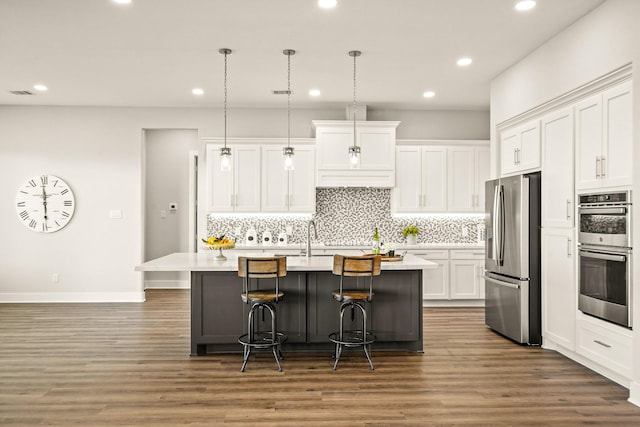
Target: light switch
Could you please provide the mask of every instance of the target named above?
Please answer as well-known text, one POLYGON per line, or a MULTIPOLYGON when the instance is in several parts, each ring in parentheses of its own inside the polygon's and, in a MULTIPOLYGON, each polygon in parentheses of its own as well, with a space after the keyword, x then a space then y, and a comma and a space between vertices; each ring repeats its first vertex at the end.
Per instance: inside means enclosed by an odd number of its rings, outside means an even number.
POLYGON ((109 218, 112 219, 121 219, 122 217, 122 210, 110 210, 109 213, 109 218))
POLYGON ((165 219, 167 216, 167 211, 165 210, 160 210, 160 218, 165 219))
POLYGON ((174 202, 169 204, 169 209, 172 210, 177 210, 178 208, 178 207, 177 203, 174 202))

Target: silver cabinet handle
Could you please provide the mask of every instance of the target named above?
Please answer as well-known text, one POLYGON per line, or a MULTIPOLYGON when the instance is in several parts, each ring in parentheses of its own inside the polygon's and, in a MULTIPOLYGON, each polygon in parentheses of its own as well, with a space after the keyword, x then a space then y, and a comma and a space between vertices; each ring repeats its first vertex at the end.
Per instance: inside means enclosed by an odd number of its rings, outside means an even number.
POLYGON ((571 200, 568 199, 566 202, 566 219, 571 219, 571 212, 570 208, 571 204, 571 200))
POLYGON ((603 177, 603 179, 606 175, 606 160, 605 156, 601 156, 601 177, 603 177))
POLYGON ((596 159, 596 178, 600 178, 601 177, 600 168, 600 163, 601 159, 600 156, 597 156, 596 159))
POLYGON ((568 238, 567 241, 567 256, 570 257, 572 256, 572 239, 568 238))
POLYGON ((517 165, 518 164, 517 149, 514 149, 514 165, 517 165))
POLYGON ((517 163, 520 164, 521 162, 521 157, 520 152, 521 154, 521 149, 517 149, 517 163))
POLYGON ((606 348, 611 348, 611 345, 610 345, 598 340, 593 340, 593 342, 602 346, 606 348))

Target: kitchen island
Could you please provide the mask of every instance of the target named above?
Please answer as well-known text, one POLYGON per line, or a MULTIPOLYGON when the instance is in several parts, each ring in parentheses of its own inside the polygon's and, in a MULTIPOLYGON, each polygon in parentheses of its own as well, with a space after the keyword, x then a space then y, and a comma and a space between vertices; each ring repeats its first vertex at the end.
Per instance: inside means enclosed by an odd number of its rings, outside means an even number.
MULTIPOLYGON (((136 267, 136 271, 188 271, 191 275, 191 355, 224 352, 241 352, 242 346, 237 342, 238 337, 246 332, 246 320, 249 306, 241 302, 242 279, 237 275, 237 253, 226 251, 227 260, 216 260, 214 252, 186 253, 176 253, 146 262, 136 267)), ((288 351, 310 351, 331 350, 334 346, 328 339, 329 334, 338 329, 338 303, 332 297, 332 291, 338 287, 338 277, 332 274, 333 256, 287 256, 287 276, 281 279, 280 286, 285 294, 284 300, 278 303, 278 329, 289 337, 282 349, 288 351)), ((407 254, 401 262, 383 262, 381 275, 374 278, 374 298, 369 310, 369 327, 378 337, 372 349, 381 350, 423 352, 422 311, 422 270, 436 267, 435 263, 407 254)), ((260 252, 256 256, 276 255, 260 252)), ((244 251, 241 256, 252 256, 244 251)))

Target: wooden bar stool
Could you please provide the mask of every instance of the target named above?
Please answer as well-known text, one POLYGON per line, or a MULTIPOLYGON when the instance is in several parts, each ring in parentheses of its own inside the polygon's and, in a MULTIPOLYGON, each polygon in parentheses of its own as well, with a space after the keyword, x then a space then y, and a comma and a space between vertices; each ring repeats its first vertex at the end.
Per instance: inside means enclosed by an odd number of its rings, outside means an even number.
POLYGON ((243 361, 241 372, 245 370, 252 348, 272 350, 279 371, 282 371, 280 360, 282 358, 281 345, 287 338, 285 334, 278 332, 277 327, 277 312, 274 304, 283 299, 284 294, 279 287, 279 278, 286 275, 286 256, 278 257, 238 257, 238 275, 243 278, 243 291, 241 295, 242 301, 246 304, 252 304, 248 314, 247 333, 239 337, 238 341, 243 345, 243 361), (271 321, 271 331, 258 331, 254 315, 255 311, 261 311, 264 317, 265 310, 270 313, 271 321), (260 280, 274 278, 275 288, 264 289, 260 287, 260 280))
POLYGON ((330 334, 329 338, 335 345, 334 357, 335 361, 333 369, 336 370, 344 347, 353 347, 362 346, 372 371, 374 367, 370 355, 370 347, 376 338, 371 331, 367 331, 367 313, 364 303, 372 301, 373 294, 373 276, 380 276, 381 256, 377 255, 352 256, 334 255, 333 274, 340 276, 339 289, 332 292, 333 298, 340 302, 340 331, 330 334), (344 330, 344 312, 350 308, 353 320, 355 316, 355 310, 358 309, 362 315, 362 328, 357 330, 344 330), (344 277, 355 277, 356 289, 344 289, 344 277), (360 277, 368 277, 368 289, 366 289, 366 279, 362 287, 358 286, 360 277))

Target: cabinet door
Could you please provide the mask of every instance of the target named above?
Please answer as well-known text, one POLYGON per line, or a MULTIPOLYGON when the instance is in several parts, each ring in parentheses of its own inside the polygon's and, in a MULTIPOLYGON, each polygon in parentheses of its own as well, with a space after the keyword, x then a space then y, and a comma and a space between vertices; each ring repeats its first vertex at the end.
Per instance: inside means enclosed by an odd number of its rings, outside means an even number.
POLYGON ((520 145, 520 135, 518 129, 510 129, 501 133, 500 146, 500 174, 503 176, 510 174, 517 170, 517 156, 520 145))
POLYGON ((478 299, 482 297, 483 290, 481 289, 484 262, 480 260, 451 260, 450 265, 451 273, 450 277, 451 299, 478 299))
POLYGON ((295 151, 294 170, 289 172, 288 177, 288 197, 287 204, 289 212, 306 213, 311 213, 315 211, 316 194, 315 181, 315 151, 313 147, 295 147, 295 151))
POLYGON ((396 169, 395 173, 396 185, 393 191, 393 208, 394 212, 420 212, 422 208, 422 175, 421 148, 414 146, 400 146, 396 148, 396 169))
POLYGON ((260 211, 260 196, 261 192, 260 179, 261 181, 260 147, 256 146, 237 146, 232 149, 233 165, 234 193, 233 200, 234 210, 238 212, 256 212, 260 211))
POLYGON ((221 171, 219 151, 221 147, 218 145, 208 144, 206 149, 207 171, 208 176, 207 181, 208 203, 210 212, 233 212, 233 169, 225 172, 221 171))
POLYGON ((452 212, 471 212, 475 210, 475 190, 476 186, 475 181, 475 160, 473 147, 456 147, 448 149, 448 180, 447 184, 448 190, 448 209, 452 212))
MULTIPOLYGON (((282 147, 269 146, 262 149, 262 176, 261 189, 262 211, 267 212, 286 212, 289 200, 288 187, 288 172, 284 170, 282 150, 282 147)), ((296 155, 294 162, 299 160, 296 155)), ((294 167, 299 165, 294 163, 294 167)))
POLYGON ((576 104, 574 108, 575 121, 576 151, 576 189, 587 189, 600 187, 600 176, 602 145, 602 96, 598 94, 582 101, 576 104))
POLYGON ((447 260, 430 260, 439 266, 436 268, 432 268, 423 270, 423 299, 428 300, 445 300, 449 299, 449 264, 447 260))
POLYGON ((604 136, 602 156, 601 175, 604 186, 632 185, 633 155, 633 137, 632 96, 631 81, 603 92, 603 132, 604 136))
POLYGON ((574 229, 551 229, 547 228, 542 230, 541 241, 541 285, 543 342, 550 340, 568 349, 573 350, 575 345, 576 323, 576 311, 577 289, 575 273, 575 247, 573 237, 574 229))
POLYGON ((475 170, 476 174, 475 181, 476 188, 475 191, 475 202, 474 207, 476 212, 484 212, 485 208, 485 182, 490 179, 490 147, 483 147, 481 148, 475 148, 475 170))
POLYGON ((573 227, 574 196, 574 186, 573 149, 574 145, 573 122, 573 108, 567 108, 542 118, 543 167, 544 175, 542 181, 542 227, 573 227))
POLYGON ((361 145, 361 158, 360 169, 393 171, 395 167, 395 127, 383 126, 372 126, 360 125, 356 130, 358 145, 361 145))
POLYGON ((350 168, 349 163, 348 150, 349 146, 353 145, 353 130, 346 127, 318 127, 316 132, 318 164, 318 170, 342 170, 350 168))
POLYGON ((422 188, 421 203, 422 211, 427 212, 443 212, 447 210, 447 149, 444 147, 424 147, 421 154, 422 162, 421 172, 422 180, 422 188))
POLYGON ((519 131, 520 135, 520 146, 516 156, 517 162, 517 170, 522 171, 540 168, 541 145, 540 142, 540 123, 536 120, 522 126, 519 131))

